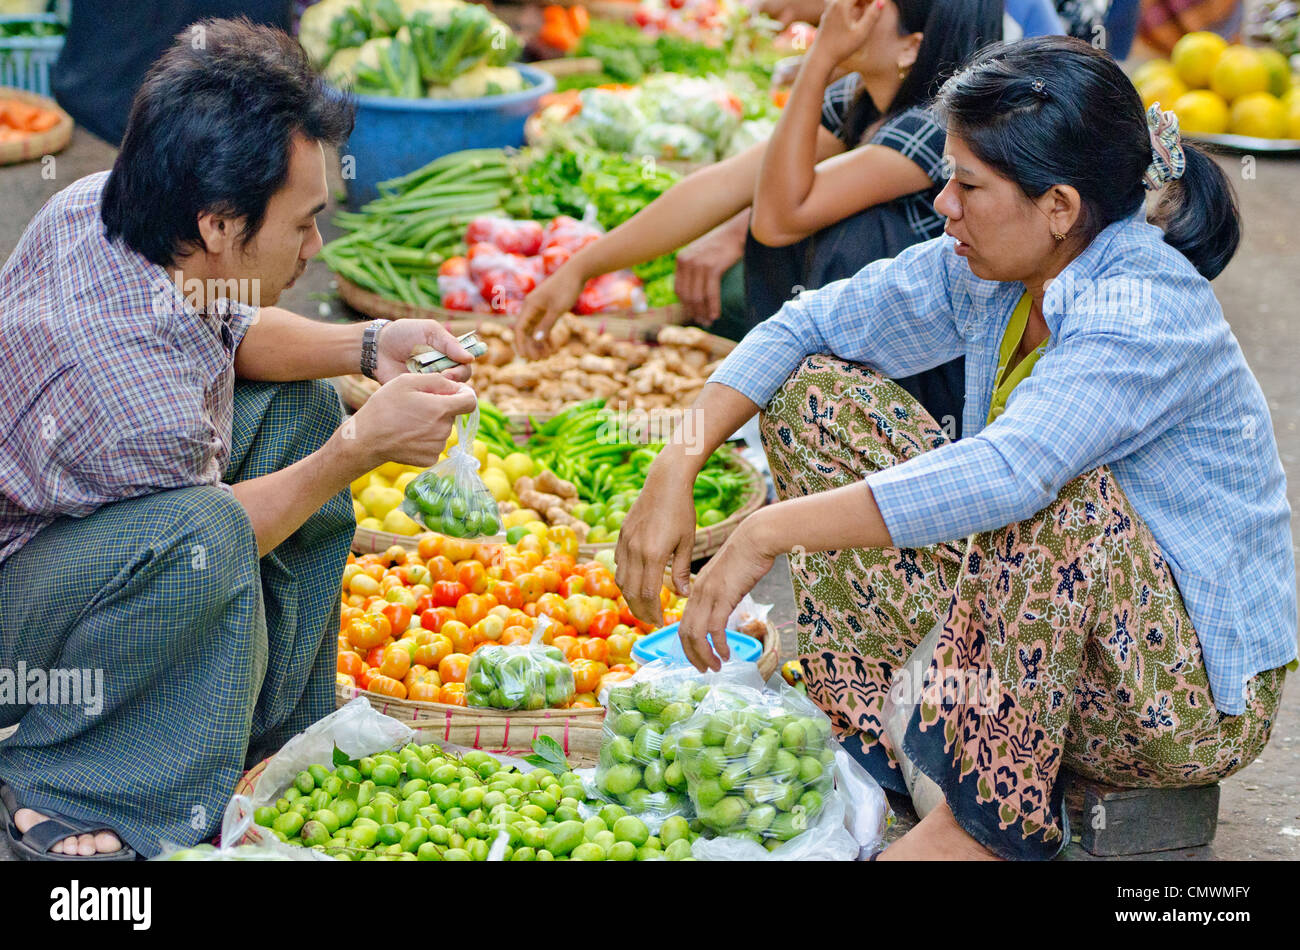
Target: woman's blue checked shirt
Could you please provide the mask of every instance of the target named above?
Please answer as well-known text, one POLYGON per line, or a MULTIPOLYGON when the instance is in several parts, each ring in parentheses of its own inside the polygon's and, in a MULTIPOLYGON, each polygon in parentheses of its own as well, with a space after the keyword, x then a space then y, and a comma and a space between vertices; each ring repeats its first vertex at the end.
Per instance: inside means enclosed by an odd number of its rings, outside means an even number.
POLYGON ((950 541, 1026 519, 1050 504, 1064 485, 1078 475, 1107 463, 1171 565, 1199 638, 1216 706, 1228 715, 1244 712, 1243 685, 1255 674, 1287 664, 1297 656, 1295 567, 1284 478, 1265 399, 1209 285, 1140 215, 1107 227, 1048 289, 1043 310, 1052 337, 1032 373, 1012 391, 1004 414, 986 426, 1001 337, 1024 287, 977 279, 946 236, 911 247, 894 259, 874 262, 854 276, 802 295, 749 333, 712 377, 764 407, 807 354, 826 353, 874 367, 890 377, 912 375, 964 354, 967 373, 963 439, 866 478, 895 544, 909 548, 950 541))

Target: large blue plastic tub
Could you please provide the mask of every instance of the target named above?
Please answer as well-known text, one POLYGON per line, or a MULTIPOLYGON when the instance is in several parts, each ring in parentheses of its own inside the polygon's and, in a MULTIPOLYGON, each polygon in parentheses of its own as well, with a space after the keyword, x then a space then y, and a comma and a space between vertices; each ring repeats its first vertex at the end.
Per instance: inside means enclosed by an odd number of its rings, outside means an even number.
POLYGON ((357 107, 355 129, 341 153, 349 207, 353 209, 378 196, 377 184, 412 171, 445 154, 472 148, 508 147, 524 145, 524 125, 528 116, 537 109, 540 98, 555 89, 555 78, 547 72, 515 63, 529 87, 516 93, 465 100, 409 99, 362 95, 355 96, 357 107))

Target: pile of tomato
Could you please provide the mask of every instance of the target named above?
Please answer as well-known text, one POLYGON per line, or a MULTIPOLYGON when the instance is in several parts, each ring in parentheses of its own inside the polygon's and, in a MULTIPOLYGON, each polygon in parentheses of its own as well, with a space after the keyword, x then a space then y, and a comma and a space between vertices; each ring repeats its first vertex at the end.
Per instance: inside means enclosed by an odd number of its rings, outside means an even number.
MULTIPOLYGON (((472 542, 429 533, 420 537, 414 550, 396 545, 379 554, 350 555, 342 577, 342 606, 338 645, 338 683, 399 699, 465 705, 465 678, 472 652, 485 643, 509 645, 530 643, 540 617, 548 618, 540 640, 561 649, 573 670, 576 690, 571 706, 595 707, 602 687, 627 678, 637 669, 630 652, 635 641, 651 629, 632 615, 606 563, 577 563, 578 540, 571 527, 539 527, 513 545, 472 542)), ((679 619, 685 602, 666 587, 660 591, 667 624, 679 619)))

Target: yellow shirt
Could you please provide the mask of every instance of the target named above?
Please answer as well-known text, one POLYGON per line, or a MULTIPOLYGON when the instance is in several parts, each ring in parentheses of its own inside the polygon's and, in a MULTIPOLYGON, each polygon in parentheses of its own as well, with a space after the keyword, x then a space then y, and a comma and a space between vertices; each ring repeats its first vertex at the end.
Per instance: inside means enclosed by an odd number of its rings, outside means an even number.
POLYGON ((1009 365, 1020 345, 1027 326, 1033 299, 1027 291, 1016 306, 1002 340, 997 371, 995 377, 995 387, 992 398, 987 423, 991 423, 1004 412, 1007 399, 1018 383, 1030 375, 1037 360, 1048 343, 1047 339, 1011 369, 1009 365))

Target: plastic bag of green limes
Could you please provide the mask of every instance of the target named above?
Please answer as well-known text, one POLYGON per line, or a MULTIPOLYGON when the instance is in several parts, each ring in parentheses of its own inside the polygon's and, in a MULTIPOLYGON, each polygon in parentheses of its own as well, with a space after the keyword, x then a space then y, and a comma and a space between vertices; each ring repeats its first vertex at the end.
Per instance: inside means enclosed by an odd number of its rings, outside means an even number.
POLYGON ((403 512, 431 531, 458 538, 475 538, 497 535, 501 529, 501 519, 497 503, 478 474, 479 464, 471 450, 478 425, 479 413, 477 407, 473 412, 457 419, 457 444, 448 452, 449 456, 408 483, 402 505, 403 512))
POLYGON ((830 721, 810 700, 784 685, 776 692, 726 682, 713 688, 676 734, 676 755, 697 817, 703 826, 720 835, 747 838, 771 850, 812 826, 831 791, 835 748, 830 721))
POLYGON ((522 645, 483 645, 472 654, 466 676, 466 701, 469 706, 513 710, 531 710, 564 706, 576 695, 573 671, 558 648, 539 644, 522 645))
POLYGON ((691 718, 715 685, 724 682, 743 682, 761 690, 762 682, 753 664, 727 664, 719 674, 699 674, 692 668, 656 661, 641 668, 634 677, 610 688, 601 700, 606 709, 602 744, 595 773, 595 794, 605 801, 618 803, 654 827, 670 816, 694 814, 682 762, 678 762, 678 734, 683 723, 691 718))

